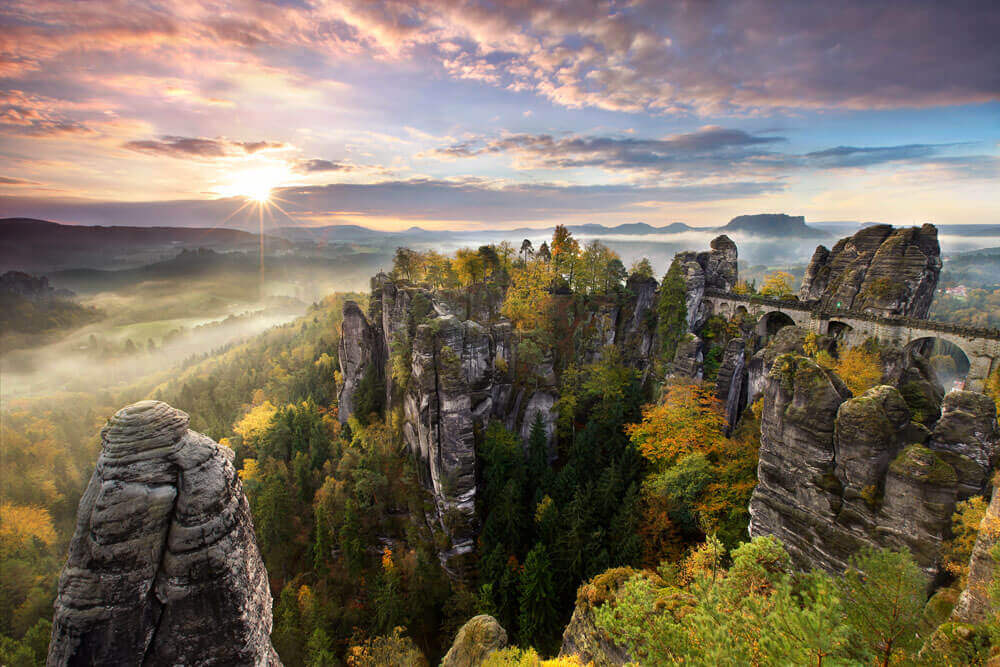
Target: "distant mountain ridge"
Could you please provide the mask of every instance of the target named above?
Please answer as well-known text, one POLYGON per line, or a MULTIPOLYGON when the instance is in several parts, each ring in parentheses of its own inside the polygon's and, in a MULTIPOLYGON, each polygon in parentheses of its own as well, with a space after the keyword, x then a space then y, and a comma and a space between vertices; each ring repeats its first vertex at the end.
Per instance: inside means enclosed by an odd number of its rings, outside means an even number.
MULTIPOLYGON (((399 241, 426 242, 438 240, 471 239, 492 236, 498 238, 527 238, 550 235, 554 227, 534 228, 524 227, 511 229, 461 230, 430 230, 415 226, 402 231, 385 231, 372 229, 357 225, 330 225, 319 227, 285 227, 273 233, 287 239, 297 241, 352 242, 380 239, 391 239, 399 241)), ((680 221, 658 227, 642 222, 636 222, 610 226, 594 223, 566 226, 572 234, 580 236, 592 236, 668 234, 699 230, 680 221)))
MULTIPOLYGON (((49 221, 27 218, 0 218, 0 269, 33 272, 47 272, 60 268, 126 268, 143 265, 164 259, 167 252, 171 255, 184 248, 207 248, 221 250, 251 250, 260 247, 260 235, 236 229, 215 228, 102 226, 67 225, 49 221)), ((265 235, 266 244, 270 250, 293 247, 287 239, 265 235)))
POLYGON ((765 213, 767 214, 742 215, 735 217, 726 225, 716 230, 725 233, 738 233, 769 237, 782 238, 794 237, 799 238, 820 238, 830 236, 828 232, 806 225, 804 216, 792 216, 782 213, 765 213))

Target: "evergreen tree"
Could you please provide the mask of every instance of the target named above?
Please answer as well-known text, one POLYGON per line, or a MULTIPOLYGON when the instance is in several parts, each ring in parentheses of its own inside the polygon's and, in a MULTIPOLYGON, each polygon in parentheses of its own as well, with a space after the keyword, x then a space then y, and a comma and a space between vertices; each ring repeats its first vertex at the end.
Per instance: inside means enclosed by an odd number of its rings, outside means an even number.
POLYGON ((662 281, 657 308, 658 323, 657 330, 660 341, 660 355, 662 360, 668 363, 673 360, 678 344, 687 332, 687 308, 686 303, 684 271, 680 262, 675 258, 662 281))
POLYGON ((863 646, 880 665, 887 667, 897 652, 913 650, 917 645, 917 632, 926 596, 927 580, 908 551, 873 550, 867 547, 852 558, 851 565, 842 580, 842 592, 845 603, 847 619, 857 643, 863 646))
POLYGON ((545 546, 539 543, 528 553, 520 579, 520 596, 519 637, 523 644, 547 648, 558 623, 558 614, 555 606, 556 592, 552 579, 550 560, 545 546))

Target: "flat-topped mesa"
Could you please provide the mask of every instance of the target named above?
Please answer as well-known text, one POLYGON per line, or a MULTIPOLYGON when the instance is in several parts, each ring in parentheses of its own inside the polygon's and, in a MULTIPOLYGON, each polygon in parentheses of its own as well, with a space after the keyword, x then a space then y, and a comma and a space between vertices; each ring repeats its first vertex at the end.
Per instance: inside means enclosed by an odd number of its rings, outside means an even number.
POLYGON ((888 316, 927 317, 942 266, 936 227, 928 223, 920 227, 896 228, 884 224, 865 227, 850 237, 843 238, 830 250, 822 246, 817 247, 805 273, 799 296, 802 301, 818 302, 824 310, 853 310, 888 316))
POLYGON ((281 665, 268 637, 272 626, 271 598, 267 574, 257 548, 249 507, 233 463, 233 451, 188 428, 188 415, 159 401, 143 401, 119 410, 102 430, 103 447, 92 477, 79 505, 76 529, 60 580, 47 663, 50 667, 74 664, 226 664, 281 665))

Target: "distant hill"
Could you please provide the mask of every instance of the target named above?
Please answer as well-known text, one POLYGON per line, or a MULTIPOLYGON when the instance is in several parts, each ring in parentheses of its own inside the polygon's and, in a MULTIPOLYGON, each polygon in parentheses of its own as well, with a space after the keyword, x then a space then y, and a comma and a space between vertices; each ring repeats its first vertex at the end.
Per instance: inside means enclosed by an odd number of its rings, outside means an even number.
MULTIPOLYGON (((490 240, 532 238, 551 235, 554 227, 474 230, 429 230, 414 226, 400 232, 389 232, 356 225, 331 225, 319 227, 285 227, 275 232, 284 238, 298 242, 359 243, 375 243, 383 241, 401 244, 408 243, 428 243, 438 241, 483 239, 490 240)), ((642 222, 634 222, 610 227, 595 223, 566 226, 571 233, 578 236, 591 236, 669 234, 680 233, 697 229, 680 222, 658 227, 642 222)))
POLYGON ((772 214, 740 215, 734 218, 726 225, 716 230, 724 233, 728 232, 775 238, 821 238, 829 236, 827 232, 806 225, 804 216, 791 216, 782 213, 772 214))
MULTIPOLYGON (((0 218, 0 269, 36 272, 47 272, 55 269, 84 267, 101 268, 122 268, 142 265, 176 255, 179 250, 186 248, 209 248, 217 250, 248 250, 259 246, 260 236, 236 229, 204 228, 99 226, 65 225, 48 221, 24 218, 0 218)), ((264 236, 271 250, 292 246, 287 240, 264 236)))

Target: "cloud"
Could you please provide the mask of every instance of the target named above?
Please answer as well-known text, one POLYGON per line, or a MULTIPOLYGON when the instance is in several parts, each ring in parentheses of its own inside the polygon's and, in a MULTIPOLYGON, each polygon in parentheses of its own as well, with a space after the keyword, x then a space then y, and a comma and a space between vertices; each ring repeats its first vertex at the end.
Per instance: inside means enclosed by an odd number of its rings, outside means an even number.
POLYGON ((282 2, 229 4, 208 0, 168 0, 144 6, 119 0, 95 3, 48 0, 8 0, 0 14, 0 72, 12 76, 102 68, 109 73, 123 62, 135 62, 155 71, 169 66, 205 74, 205 65, 249 61, 259 65, 316 72, 322 60, 356 58, 359 63, 405 61, 454 77, 514 91, 529 91, 565 107, 689 114, 754 113, 771 109, 873 109, 971 104, 1000 100, 995 63, 1000 61, 1000 15, 993 0, 944 3, 935 0, 889 3, 849 0, 835 4, 780 0, 601 3, 585 0, 484 3, 473 0, 344 1, 335 3, 282 2))
POLYGON ((40 183, 33 181, 9 177, 0 176, 0 185, 14 185, 18 186, 39 185, 40 183))
POLYGON ((421 155, 452 159, 474 158, 494 154, 511 154, 518 168, 571 170, 592 167, 611 172, 634 172, 685 181, 712 179, 740 179, 751 175, 771 177, 809 169, 862 169, 890 164, 939 167, 949 170, 953 176, 982 178, 997 174, 1000 158, 989 155, 948 155, 956 151, 969 150, 975 143, 913 144, 869 147, 841 146, 800 154, 772 150, 787 140, 783 137, 748 133, 742 130, 707 126, 696 131, 660 139, 624 137, 572 135, 558 138, 548 134, 510 134, 497 139, 475 138, 429 151, 421 155))
POLYGON ((684 173, 688 176, 724 168, 730 171, 739 164, 771 154, 765 147, 785 141, 782 137, 752 135, 742 130, 708 126, 693 132, 675 135, 662 139, 650 139, 576 135, 558 138, 551 135, 513 134, 498 139, 465 141, 433 151, 429 154, 447 158, 465 158, 496 153, 509 153, 515 155, 521 168, 570 169, 589 167, 597 167, 608 170, 629 170, 684 173))
POLYGON ((48 137, 60 135, 84 135, 95 134, 94 130, 82 123, 69 118, 59 111, 57 101, 47 97, 26 93, 20 90, 0 91, 0 132, 7 134, 40 137, 48 137))
POLYGON ((296 171, 304 173, 315 173, 345 171, 352 171, 356 169, 355 165, 344 162, 336 162, 324 159, 315 159, 304 159, 297 162, 295 166, 296 171))
POLYGON ((278 142, 261 141, 251 142, 238 142, 225 139, 210 139, 197 137, 167 136, 154 140, 134 140, 123 143, 123 147, 134 151, 177 158, 209 159, 222 158, 243 154, 248 155, 267 150, 288 148, 285 144, 278 142))

